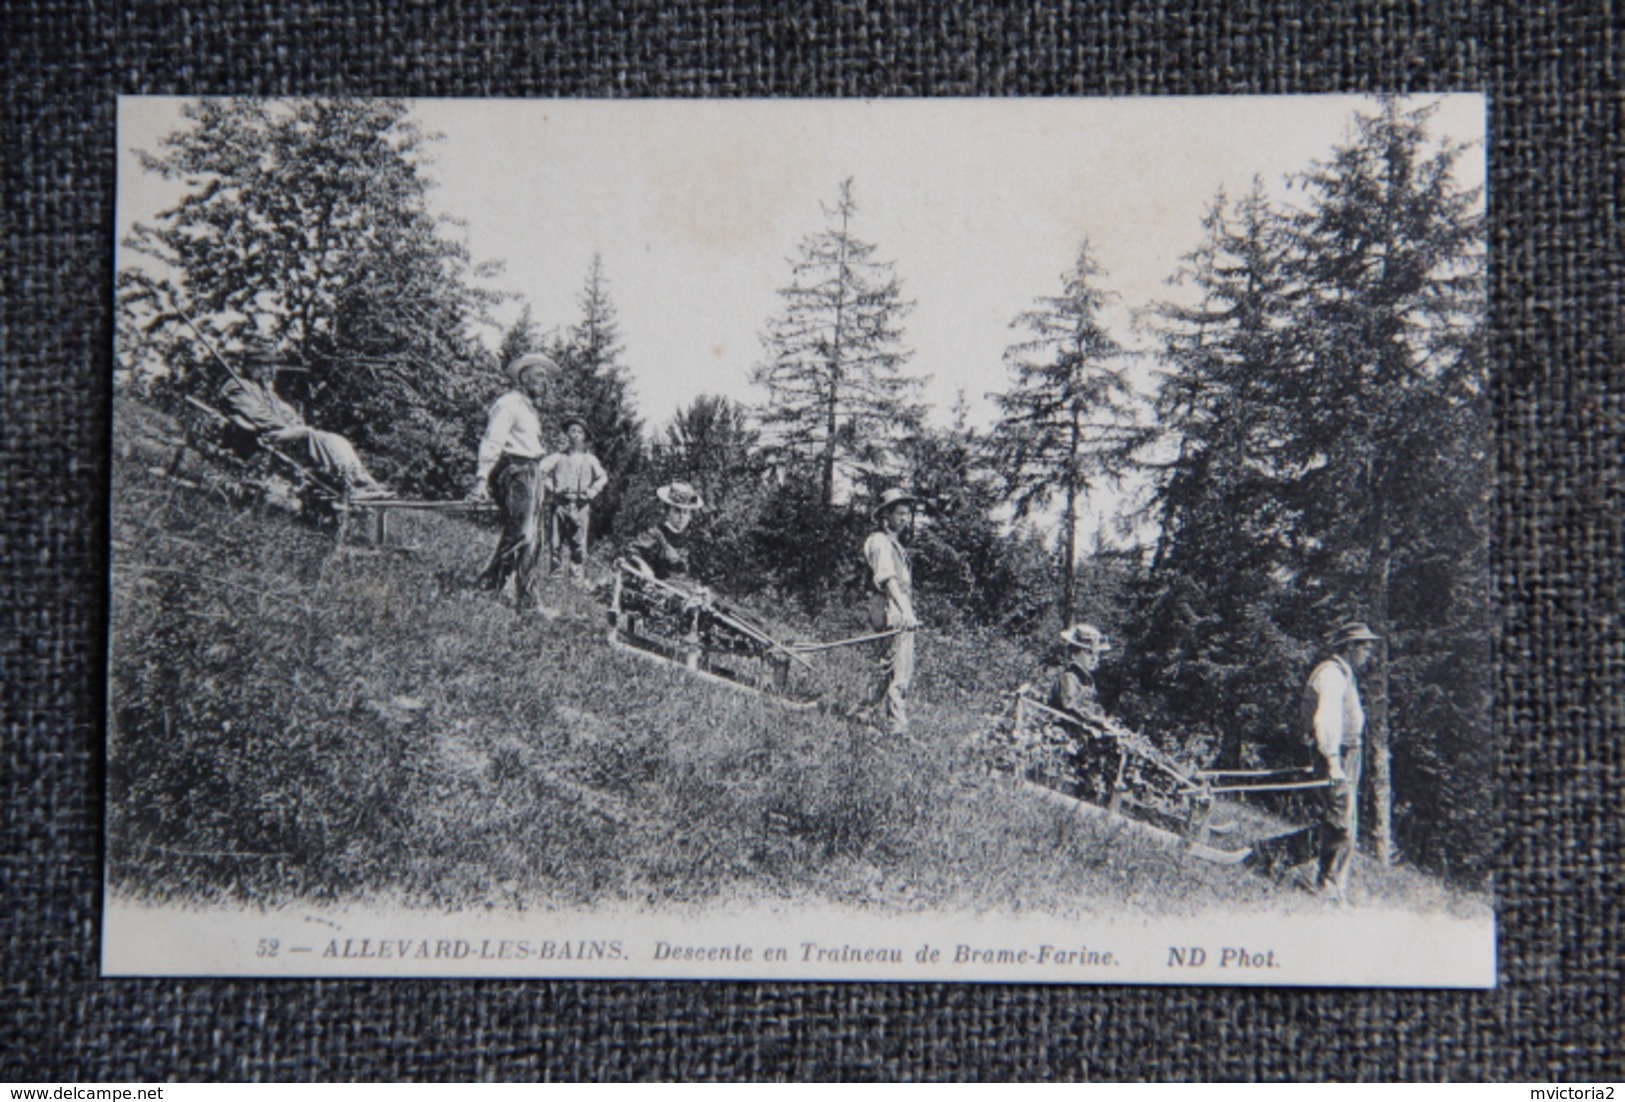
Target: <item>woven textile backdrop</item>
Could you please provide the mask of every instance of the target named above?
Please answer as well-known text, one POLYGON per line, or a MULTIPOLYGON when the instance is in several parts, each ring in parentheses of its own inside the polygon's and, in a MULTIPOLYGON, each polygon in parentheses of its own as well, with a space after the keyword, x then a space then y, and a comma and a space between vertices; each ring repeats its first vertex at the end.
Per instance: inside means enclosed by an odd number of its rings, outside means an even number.
POLYGON ((1129 3, 1012 5, 1003 10, 860 1, 791 13, 749 3, 499 5, 203 3, 98 5, 70 0, 5 0, 6 95, 4 167, 5 758, 0 1079, 58 1081, 279 1078, 1432 1078, 1588 1081, 1625 1078, 1621 1052, 1621 681, 1625 636, 1620 614, 1622 443, 1619 34, 1610 2, 1532 6, 1129 3), (1489 90, 1500 479, 1495 574, 1502 613, 1497 715, 1506 743, 1500 988, 1492 993, 1125 989, 1002 986, 477 982, 102 981, 97 975, 103 710, 115 95, 122 92, 488 96, 804 96, 1196 94, 1489 90))

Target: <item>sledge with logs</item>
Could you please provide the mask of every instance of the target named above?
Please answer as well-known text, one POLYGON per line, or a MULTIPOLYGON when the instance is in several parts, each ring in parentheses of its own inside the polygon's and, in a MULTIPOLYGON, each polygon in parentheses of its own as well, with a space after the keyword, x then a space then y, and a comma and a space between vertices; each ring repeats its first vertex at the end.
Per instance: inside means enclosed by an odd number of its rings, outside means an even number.
POLYGON ((658 580, 619 560, 609 598, 609 643, 615 650, 678 667, 698 679, 748 693, 797 711, 817 708, 821 697, 807 683, 813 667, 794 646, 780 641, 761 621, 748 612, 720 601, 702 587, 674 580, 658 580))
POLYGON ((1191 770, 1158 749, 1147 737, 1104 716, 1090 717, 1059 711, 1019 691, 1013 694, 1013 707, 994 728, 973 740, 990 773, 1009 778, 1024 791, 1087 815, 1114 822, 1196 857, 1222 864, 1243 864, 1274 874, 1311 858, 1318 849, 1318 826, 1309 826, 1249 840, 1236 838, 1240 824, 1216 822, 1213 814, 1221 797, 1255 793, 1320 789, 1331 782, 1313 776, 1313 767, 1266 770, 1191 770))

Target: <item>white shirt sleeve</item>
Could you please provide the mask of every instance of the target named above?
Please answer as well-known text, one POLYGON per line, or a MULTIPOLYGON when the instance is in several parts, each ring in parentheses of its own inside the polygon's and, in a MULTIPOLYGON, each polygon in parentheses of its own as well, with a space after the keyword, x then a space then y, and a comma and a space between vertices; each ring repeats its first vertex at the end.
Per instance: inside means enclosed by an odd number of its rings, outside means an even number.
POLYGON ((869 536, 865 544, 864 551, 866 562, 871 572, 873 585, 877 591, 885 592, 885 583, 900 574, 895 553, 890 540, 879 532, 869 536))
POLYGON ((505 394, 491 406, 486 430, 478 449, 476 483, 484 483, 503 453, 504 447, 514 427, 517 412, 510 396, 505 394))
POLYGON ((1311 680, 1317 699, 1313 719, 1313 727, 1316 744, 1321 754, 1329 761, 1336 761, 1344 740, 1345 697, 1349 689, 1349 679, 1337 663, 1327 660, 1314 673, 1311 680))

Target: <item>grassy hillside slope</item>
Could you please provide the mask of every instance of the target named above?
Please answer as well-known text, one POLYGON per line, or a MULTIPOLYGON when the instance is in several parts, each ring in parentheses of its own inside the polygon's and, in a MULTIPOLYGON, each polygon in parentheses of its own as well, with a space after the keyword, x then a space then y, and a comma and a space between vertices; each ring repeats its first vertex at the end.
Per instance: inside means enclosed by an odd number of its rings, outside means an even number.
MULTIPOLYGON (((602 609, 561 582, 548 590, 556 618, 528 617, 466 586, 495 541, 492 530, 452 516, 405 516, 395 536, 410 552, 349 546, 272 506, 245 506, 152 473, 173 426, 149 408, 122 398, 117 420, 108 793, 109 882, 119 894, 157 900, 275 904, 386 898, 428 907, 579 908, 648 904, 666 907, 791 899, 907 910, 1037 910, 1058 915, 1322 906, 1246 872, 1178 857, 1122 829, 1088 820, 986 778, 964 745, 1029 662, 994 640, 922 635, 917 744, 893 743, 820 713, 799 714, 608 648, 602 609)), ((1422 906, 1463 902, 1413 871, 1360 869, 1356 899, 1422 906)), ((831 695, 854 701, 870 677, 865 656, 847 650, 819 659, 831 695)), ((785 625, 804 637, 851 634, 859 625, 837 618, 827 623, 785 625)))

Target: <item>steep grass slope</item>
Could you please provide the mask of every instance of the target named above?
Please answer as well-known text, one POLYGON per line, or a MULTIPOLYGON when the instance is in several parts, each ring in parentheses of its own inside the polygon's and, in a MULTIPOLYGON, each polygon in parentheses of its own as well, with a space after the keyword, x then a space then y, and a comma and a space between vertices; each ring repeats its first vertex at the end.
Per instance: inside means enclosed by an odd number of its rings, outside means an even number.
MULTIPOLYGON (((397 899, 417 906, 571 908, 648 903, 665 907, 792 899, 908 910, 997 908, 1067 914, 1319 905, 1241 871, 1183 859, 1120 829, 1081 818, 987 779, 963 745, 1027 661, 992 639, 923 638, 917 746, 880 739, 825 713, 796 713, 608 648, 602 609, 563 582, 548 589, 557 617, 527 617, 466 585, 495 541, 491 530, 451 516, 405 516, 395 536, 410 552, 347 546, 285 513, 179 485, 150 471, 170 426, 150 410, 125 400, 119 409, 120 464, 114 492, 114 613, 108 765, 108 851, 113 889, 129 896, 191 902, 397 899)), ((1421 905, 1447 901, 1443 890, 1406 869, 1361 875, 1362 893, 1421 905)), ((870 675, 863 655, 838 651, 821 660, 829 693, 854 701, 870 675)), ((839 619, 795 626, 806 636, 851 633, 858 625, 839 619)))

